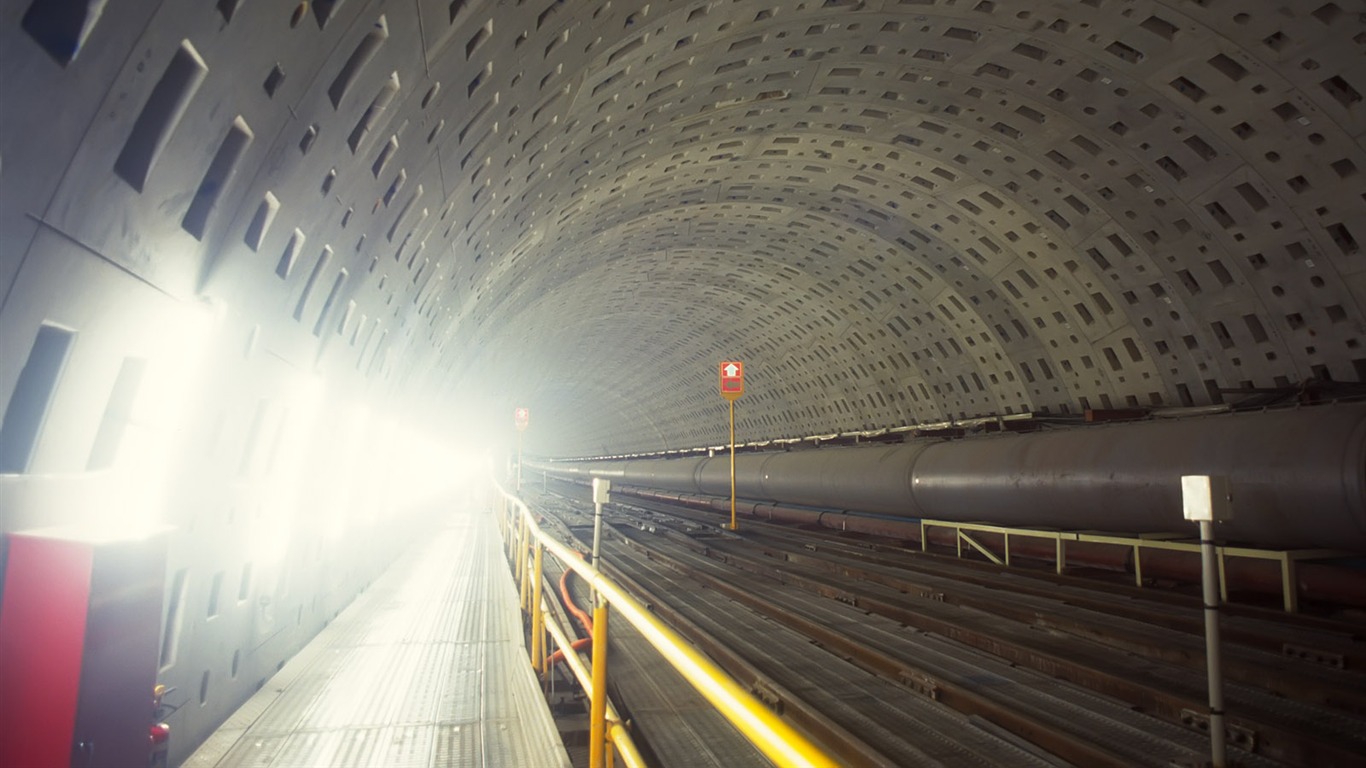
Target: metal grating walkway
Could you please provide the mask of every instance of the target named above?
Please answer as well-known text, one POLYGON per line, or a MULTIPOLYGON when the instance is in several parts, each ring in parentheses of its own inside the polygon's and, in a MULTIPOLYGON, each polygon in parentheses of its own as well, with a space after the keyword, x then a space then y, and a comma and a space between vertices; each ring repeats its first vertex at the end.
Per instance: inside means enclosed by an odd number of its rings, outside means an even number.
POLYGON ((468 511, 435 536, 415 544, 393 566, 250 699, 183 764, 187 768, 316 768, 320 767, 443 768, 450 766, 569 766, 569 761, 526 655, 515 587, 500 554, 500 543, 492 516, 468 511))

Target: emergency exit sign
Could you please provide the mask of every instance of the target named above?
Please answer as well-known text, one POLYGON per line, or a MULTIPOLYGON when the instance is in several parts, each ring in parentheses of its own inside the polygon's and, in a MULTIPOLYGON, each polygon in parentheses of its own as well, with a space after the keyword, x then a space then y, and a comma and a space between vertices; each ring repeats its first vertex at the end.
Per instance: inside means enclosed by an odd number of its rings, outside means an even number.
POLYGON ((722 397, 732 401, 738 399, 744 392, 744 366, 742 361, 722 361, 719 366, 719 389, 722 397))

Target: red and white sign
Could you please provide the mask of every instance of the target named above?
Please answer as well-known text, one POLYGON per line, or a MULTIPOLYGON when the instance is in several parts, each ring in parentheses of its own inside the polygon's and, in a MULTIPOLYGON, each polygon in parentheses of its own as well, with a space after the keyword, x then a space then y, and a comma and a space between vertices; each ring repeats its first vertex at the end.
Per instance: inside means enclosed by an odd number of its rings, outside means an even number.
POLYGON ((526 430, 529 424, 529 409, 524 407, 515 408, 514 415, 514 420, 515 426, 518 431, 522 431, 526 430))
POLYGON ((744 364, 740 361, 722 361, 719 366, 719 387, 721 396, 728 400, 738 399, 744 392, 744 364))

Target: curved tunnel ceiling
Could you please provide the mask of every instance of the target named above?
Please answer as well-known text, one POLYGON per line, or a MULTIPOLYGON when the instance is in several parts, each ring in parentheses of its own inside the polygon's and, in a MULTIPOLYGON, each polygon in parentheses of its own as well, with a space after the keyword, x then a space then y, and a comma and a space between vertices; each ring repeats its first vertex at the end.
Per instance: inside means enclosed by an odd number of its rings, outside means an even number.
POLYGON ((1365 7, 1359 2, 1013 2, 982 0, 660 2, 551 0, 268 3, 226 0, 215 4, 93 3, 64 50, 23 7, 3 47, 45 45, 51 57, 39 68, 29 54, 6 86, 64 94, 41 113, 6 118, 2 177, 35 181, 5 194, 9 253, 39 225, 13 213, 43 200, 41 221, 174 296, 210 295, 265 325, 270 344, 318 347, 321 371, 388 397, 498 415, 528 404, 535 415, 527 446, 546 455, 596 454, 717 444, 725 434, 725 407, 714 391, 717 360, 744 359, 750 391, 738 406, 740 439, 762 439, 1001 413, 1209 403, 1223 388, 1288 386, 1313 377, 1361 381, 1366 222, 1365 7))

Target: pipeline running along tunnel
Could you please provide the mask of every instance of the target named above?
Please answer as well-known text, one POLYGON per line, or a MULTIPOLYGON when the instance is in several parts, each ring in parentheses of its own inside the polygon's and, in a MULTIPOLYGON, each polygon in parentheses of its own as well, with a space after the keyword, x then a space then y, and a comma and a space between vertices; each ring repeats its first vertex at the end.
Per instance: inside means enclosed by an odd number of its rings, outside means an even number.
MULTIPOLYGON (((0 732, 0 763, 73 765, 424 764, 577 763, 577 682, 527 674, 514 540, 528 544, 486 478, 517 484, 544 536, 583 544, 586 483, 595 475, 615 484, 604 545, 610 574, 793 728, 849 762, 1121 764, 1196 758, 1209 707, 1198 694, 1199 565, 1182 511, 1181 475, 1227 477, 1234 517, 1216 525, 1230 610, 1230 743, 1247 764, 1347 764, 1366 749, 1359 695, 1366 537, 1366 254, 1366 5, 1359 0, 667 0, 196 0, 0 0, 0 732), (734 404, 739 531, 730 531, 729 414, 716 380, 722 361, 743 362, 745 392, 734 404), (765 633, 833 656, 786 656, 765 633), (1097 712, 1093 735, 1068 729, 1097 712)), ((690 757, 730 765, 747 747, 706 701, 656 695, 682 688, 623 627, 610 651, 626 661, 610 692, 652 765, 690 757)))

